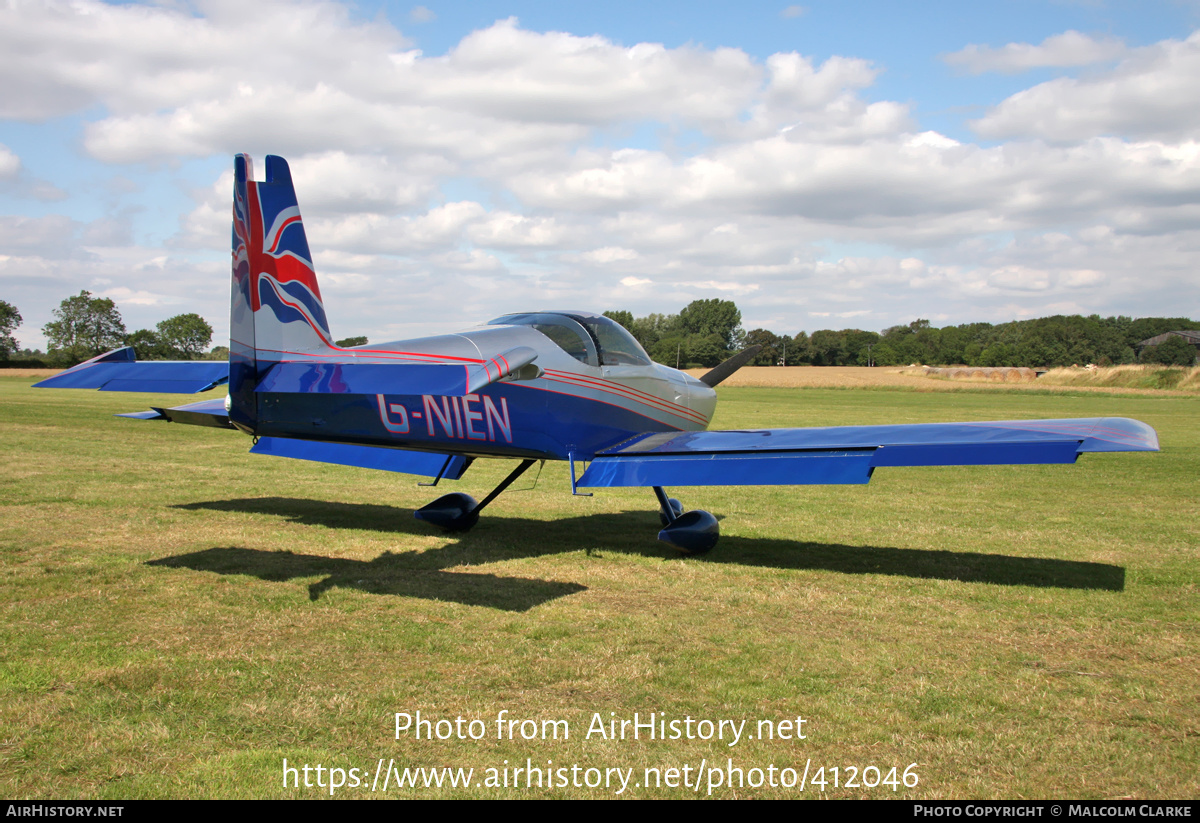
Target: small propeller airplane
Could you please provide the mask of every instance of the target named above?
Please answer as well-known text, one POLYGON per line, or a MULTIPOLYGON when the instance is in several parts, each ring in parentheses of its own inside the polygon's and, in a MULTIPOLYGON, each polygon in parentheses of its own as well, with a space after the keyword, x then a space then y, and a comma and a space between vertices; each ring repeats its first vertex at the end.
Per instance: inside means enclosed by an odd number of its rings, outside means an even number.
POLYGON ((229 362, 137 361, 132 347, 116 349, 35 384, 39 387, 195 394, 228 382, 228 397, 119 416, 241 430, 255 439, 250 452, 420 475, 438 481, 460 479, 476 458, 509 458, 521 462, 482 502, 464 493, 450 493, 414 512, 417 518, 449 531, 466 531, 477 523, 481 511, 538 460, 568 461, 572 494, 580 488, 642 486, 654 489, 663 527, 658 537, 686 554, 702 554, 714 548, 719 536, 718 520, 708 511, 688 511, 665 491, 667 486, 834 484, 866 483, 878 467, 1074 463, 1081 452, 1158 451, 1156 431, 1142 422, 1124 418, 1040 420, 731 431, 707 431, 717 400, 714 387, 754 356, 756 349, 743 351, 698 379, 654 362, 629 332, 606 317, 579 311, 537 311, 505 315, 471 331, 347 349, 333 343, 288 165, 282 157, 267 156, 265 182, 254 182, 250 157, 238 154, 235 163, 229 362), (577 479, 575 463, 589 464, 577 479))

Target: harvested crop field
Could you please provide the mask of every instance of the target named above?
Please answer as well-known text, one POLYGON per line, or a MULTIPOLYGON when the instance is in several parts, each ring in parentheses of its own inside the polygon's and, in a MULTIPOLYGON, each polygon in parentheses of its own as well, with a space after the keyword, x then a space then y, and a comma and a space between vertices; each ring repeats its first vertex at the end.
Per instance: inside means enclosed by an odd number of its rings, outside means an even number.
MULTIPOLYGON (((751 367, 743 367, 721 385, 731 387, 827 388, 899 387, 916 389, 929 388, 928 382, 918 375, 905 374, 901 368, 833 367, 751 367)), ((707 369, 698 369, 687 372, 697 378, 705 373, 707 369)))
MULTIPOLYGON (((1043 377, 1033 378, 1030 369, 992 369, 953 367, 935 369, 923 366, 891 367, 744 367, 722 383, 722 387, 860 389, 902 389, 922 391, 1035 390, 1174 396, 1196 395, 1195 378, 1190 376, 1178 382, 1173 389, 1155 388, 1153 383, 1129 377, 1147 371, 1161 371, 1177 367, 1122 366, 1105 369, 1055 369, 1043 377), (1074 373, 1082 375, 1069 380, 1074 373)), ((696 377, 703 375, 707 369, 697 369, 687 372, 696 377)))
POLYGON ((39 379, 51 376, 59 372, 59 369, 21 368, 14 368, 0 370, 0 376, 8 377, 35 378, 39 379))
POLYGON ((952 366, 950 367, 910 367, 909 372, 914 368, 919 369, 924 376, 943 377, 952 379, 985 380, 992 382, 1012 383, 1031 382, 1038 379, 1038 372, 1033 369, 1021 367, 986 367, 952 366))

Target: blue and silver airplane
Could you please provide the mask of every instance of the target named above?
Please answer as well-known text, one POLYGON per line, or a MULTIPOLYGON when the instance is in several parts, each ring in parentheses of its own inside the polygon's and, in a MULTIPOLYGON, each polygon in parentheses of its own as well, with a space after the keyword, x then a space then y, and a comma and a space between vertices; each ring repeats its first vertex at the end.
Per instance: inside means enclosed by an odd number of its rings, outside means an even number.
POLYGON ((606 317, 579 311, 539 311, 505 315, 466 332, 343 349, 333 343, 287 163, 278 156, 266 157, 266 182, 254 182, 250 158, 240 154, 235 161, 229 362, 136 361, 132 347, 109 352, 36 384, 40 387, 193 394, 228 382, 228 397, 120 416, 235 429, 255 438, 251 452, 420 475, 439 480, 458 480, 477 458, 519 459, 512 473, 480 502, 461 492, 446 495, 416 511, 416 517, 449 531, 468 531, 478 520, 480 512, 536 461, 569 461, 571 489, 643 485, 655 491, 663 527, 658 537, 686 554, 701 554, 715 547, 719 532, 716 518, 706 511, 686 511, 664 488, 704 485, 866 484, 877 467, 1071 463, 1083 452, 1157 451, 1157 434, 1146 424, 1126 418, 1071 419, 728 431, 707 431, 718 398, 713 388, 756 353, 744 351, 699 379, 653 362, 630 333, 606 317), (588 465, 578 478, 576 463, 588 465))

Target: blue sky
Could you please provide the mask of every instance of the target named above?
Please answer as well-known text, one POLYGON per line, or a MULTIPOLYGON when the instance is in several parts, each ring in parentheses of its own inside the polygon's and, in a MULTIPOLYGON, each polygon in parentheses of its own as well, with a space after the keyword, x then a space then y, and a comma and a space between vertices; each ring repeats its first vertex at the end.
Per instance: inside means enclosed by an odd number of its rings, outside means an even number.
POLYGON ((747 325, 785 333, 831 327, 876 329, 926 316, 937 325, 1071 313, 1196 316, 1200 242, 1200 43, 1198 3, 614 3, 601 6, 539 2, 438 4, 309 2, 110 4, 83 0, 72 3, 19 3, 0 12, 0 298, 17 305, 26 321, 16 335, 23 345, 45 346, 39 330, 60 300, 83 289, 115 299, 132 331, 184 311, 199 311, 225 334, 229 172, 233 152, 282 153, 291 163, 334 333, 382 340, 452 330, 502 313, 547 306, 673 313, 692 299, 720 297, 737 301, 747 325))

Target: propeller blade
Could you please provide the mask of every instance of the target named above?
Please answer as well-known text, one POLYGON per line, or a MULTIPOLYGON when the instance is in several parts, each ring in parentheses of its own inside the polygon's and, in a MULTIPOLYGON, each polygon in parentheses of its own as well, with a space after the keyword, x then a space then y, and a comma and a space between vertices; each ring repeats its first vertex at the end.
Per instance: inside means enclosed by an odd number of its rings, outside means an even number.
POLYGON ((743 350, 720 364, 699 378, 704 383, 710 387, 714 387, 722 382, 755 357, 762 350, 762 345, 753 345, 743 350))

